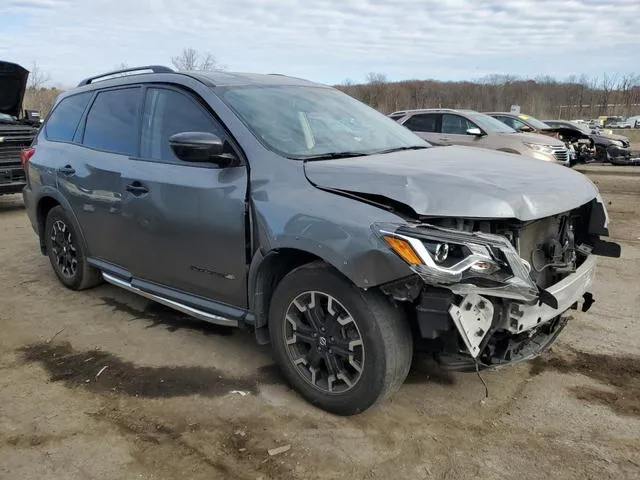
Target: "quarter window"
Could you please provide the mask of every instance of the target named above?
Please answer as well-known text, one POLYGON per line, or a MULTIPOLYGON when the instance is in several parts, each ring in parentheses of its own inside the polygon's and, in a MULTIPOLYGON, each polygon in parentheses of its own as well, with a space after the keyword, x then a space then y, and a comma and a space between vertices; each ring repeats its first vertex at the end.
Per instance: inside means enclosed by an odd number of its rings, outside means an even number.
POLYGON ((403 125, 413 131, 424 132, 436 132, 436 123, 437 116, 433 114, 418 114, 410 117, 403 125))
POLYGON ((91 97, 91 91, 63 98, 56 107, 47 121, 45 128, 45 133, 48 140, 56 141, 71 142, 80 119, 91 97))
POLYGON ((207 132, 216 134, 224 140, 224 132, 209 113, 193 99, 187 95, 173 90, 158 88, 149 88, 147 92, 143 115, 143 121, 141 139, 141 157, 151 159, 170 161, 180 161, 174 154, 169 145, 169 138, 176 133, 185 132, 207 132))
POLYGON ((141 95, 141 89, 137 87, 104 91, 98 94, 88 113, 83 140, 83 144, 90 147, 131 156, 137 154, 138 126, 138 117, 141 95))

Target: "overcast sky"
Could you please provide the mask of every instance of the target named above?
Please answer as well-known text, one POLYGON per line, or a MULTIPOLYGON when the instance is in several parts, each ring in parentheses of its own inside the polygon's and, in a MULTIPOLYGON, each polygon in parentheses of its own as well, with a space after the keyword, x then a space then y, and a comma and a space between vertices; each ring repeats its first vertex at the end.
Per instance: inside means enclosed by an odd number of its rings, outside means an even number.
POLYGON ((491 73, 507 73, 522 76, 550 75, 561 78, 574 74, 600 75, 604 72, 640 73, 640 0, 204 0, 0 0, 0 59, 16 62, 28 67, 34 61, 59 85, 73 85, 83 77, 112 69, 122 63, 130 65, 166 64, 185 47, 211 53, 230 70, 288 74, 326 83, 339 83, 347 78, 361 82, 369 71, 385 73, 389 79, 477 79, 491 73))

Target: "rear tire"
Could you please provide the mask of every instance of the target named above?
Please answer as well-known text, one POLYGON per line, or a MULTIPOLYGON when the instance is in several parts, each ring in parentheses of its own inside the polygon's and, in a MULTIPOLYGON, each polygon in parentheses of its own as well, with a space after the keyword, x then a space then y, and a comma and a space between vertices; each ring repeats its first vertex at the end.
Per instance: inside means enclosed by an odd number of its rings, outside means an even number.
POLYGON ((409 371, 413 353, 413 344, 410 328, 403 312, 381 293, 373 290, 365 291, 358 288, 325 263, 315 262, 293 270, 279 283, 272 297, 269 316, 269 330, 275 357, 286 379, 309 402, 327 411, 341 415, 352 415, 362 412, 378 401, 387 397, 400 388, 409 371))
POLYGON ((101 283, 102 277, 99 271, 87 263, 85 250, 75 227, 67 214, 61 206, 56 206, 49 211, 46 219, 44 233, 45 246, 53 269, 61 283, 71 290, 81 290, 93 287, 101 283))

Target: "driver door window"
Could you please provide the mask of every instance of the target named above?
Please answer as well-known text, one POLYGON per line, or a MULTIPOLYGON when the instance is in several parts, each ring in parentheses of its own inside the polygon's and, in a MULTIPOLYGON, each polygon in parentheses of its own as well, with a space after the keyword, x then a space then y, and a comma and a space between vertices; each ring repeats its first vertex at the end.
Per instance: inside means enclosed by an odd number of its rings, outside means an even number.
POLYGON ((527 125, 523 122, 518 120, 511 117, 498 117, 498 119, 510 127, 517 131, 520 131, 521 127, 525 126, 527 125))
POLYGON ((441 138, 446 144, 459 145, 478 146, 478 143, 481 142, 480 137, 467 134, 467 130, 473 128, 479 128, 475 124, 464 117, 456 114, 442 114, 441 138))
POLYGON ((450 114, 443 114, 442 123, 442 128, 441 130, 443 134, 466 135, 467 130, 471 128, 478 128, 475 124, 463 117, 458 115, 450 114))
POLYGON ((215 119, 200 105, 192 98, 186 94, 174 90, 162 88, 148 88, 143 113, 140 154, 142 158, 174 163, 184 163, 175 156, 169 144, 169 138, 174 134, 187 131, 196 132, 208 132, 216 134, 224 141, 226 136, 224 131, 215 119))

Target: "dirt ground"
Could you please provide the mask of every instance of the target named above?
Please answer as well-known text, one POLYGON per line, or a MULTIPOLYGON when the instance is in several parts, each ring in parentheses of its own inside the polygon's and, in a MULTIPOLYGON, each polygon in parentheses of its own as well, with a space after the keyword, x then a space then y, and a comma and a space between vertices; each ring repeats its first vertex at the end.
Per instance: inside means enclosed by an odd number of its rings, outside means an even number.
POLYGON ((604 175, 591 172, 590 177, 599 185, 610 210, 612 236, 623 245, 623 259, 600 259, 596 283, 591 287, 597 301, 588 313, 577 313, 550 352, 533 362, 485 374, 490 396, 484 401, 484 388, 475 374, 451 374, 437 369, 424 358, 417 358, 406 385, 391 400, 352 418, 335 417, 312 407, 290 390, 278 376, 268 347, 258 347, 249 333, 202 324, 108 285, 77 293, 66 290, 56 280, 46 257, 41 256, 19 196, 0 197, 0 479, 265 479, 341 478, 364 479, 480 478, 485 479, 640 479, 640 176, 604 175), (289 451, 270 457, 267 449, 290 445, 289 451))

